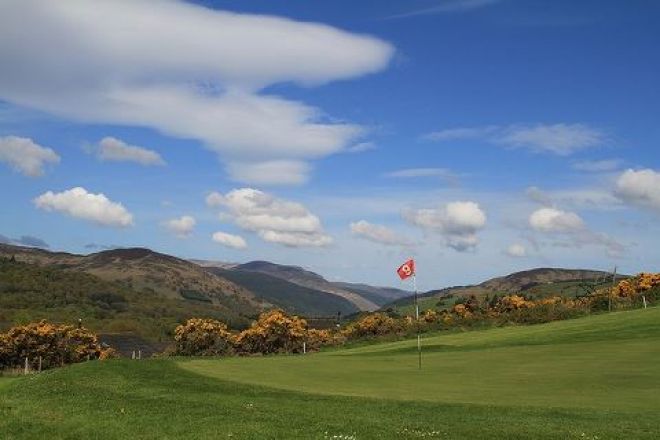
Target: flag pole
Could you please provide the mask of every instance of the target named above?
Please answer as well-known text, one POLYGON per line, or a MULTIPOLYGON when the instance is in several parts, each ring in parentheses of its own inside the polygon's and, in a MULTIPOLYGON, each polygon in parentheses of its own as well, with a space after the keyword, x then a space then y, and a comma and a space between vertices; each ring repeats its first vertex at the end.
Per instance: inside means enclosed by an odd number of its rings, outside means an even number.
POLYGON ((418 360, 418 369, 422 370, 421 369, 422 365, 421 339, 419 324, 419 314, 418 293, 416 281, 416 267, 413 273, 413 282, 414 294, 415 310, 416 322, 417 338, 418 360))

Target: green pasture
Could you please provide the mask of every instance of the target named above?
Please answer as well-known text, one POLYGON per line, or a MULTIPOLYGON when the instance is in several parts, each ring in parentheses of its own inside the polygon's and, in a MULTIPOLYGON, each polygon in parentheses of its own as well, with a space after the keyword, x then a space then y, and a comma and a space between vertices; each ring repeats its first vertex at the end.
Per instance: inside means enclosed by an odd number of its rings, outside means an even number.
POLYGON ((460 439, 653 439, 660 438, 660 307, 595 316, 528 327, 514 327, 426 336, 422 371, 417 369, 416 344, 411 340, 377 344, 310 355, 214 359, 164 359, 160 360, 91 362, 22 378, 0 378, 0 431, 6 439, 49 438, 324 439, 404 439, 427 438, 460 439))

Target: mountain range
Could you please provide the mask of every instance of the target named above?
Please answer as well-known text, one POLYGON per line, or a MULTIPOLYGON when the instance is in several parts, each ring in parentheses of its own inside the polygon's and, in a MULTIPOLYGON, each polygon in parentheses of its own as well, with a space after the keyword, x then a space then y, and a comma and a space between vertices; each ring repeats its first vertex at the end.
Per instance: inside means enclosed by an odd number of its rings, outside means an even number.
POLYGON ((393 299, 409 296, 411 292, 396 289, 345 283, 334 283, 313 272, 294 266, 290 266, 261 261, 238 264, 197 260, 190 261, 142 248, 113 249, 87 255, 80 255, 5 244, 0 244, 0 257, 11 258, 21 262, 72 272, 80 272, 95 276, 104 281, 117 282, 123 286, 143 294, 190 301, 203 302, 217 306, 245 310, 251 315, 268 308, 279 307, 291 313, 313 316, 327 316, 375 310, 393 299))
MULTIPOLYGON (((349 315, 360 312, 410 305, 412 292, 388 287, 380 287, 363 284, 330 281, 318 274, 298 266, 282 265, 265 261, 254 261, 242 264, 200 260, 187 260, 141 248, 117 249, 82 255, 4 244, 0 244, 0 258, 3 264, 0 273, 0 327, 30 319, 69 319, 81 315, 104 331, 135 331, 151 336, 168 334, 176 323, 193 316, 207 316, 224 320, 237 328, 246 326, 261 312, 274 307, 310 318, 326 318, 349 315)), ((495 278, 476 285, 452 287, 420 294, 432 305, 434 298, 522 292, 549 286, 553 292, 558 284, 583 280, 602 280, 609 275, 600 271, 540 268, 495 278)))

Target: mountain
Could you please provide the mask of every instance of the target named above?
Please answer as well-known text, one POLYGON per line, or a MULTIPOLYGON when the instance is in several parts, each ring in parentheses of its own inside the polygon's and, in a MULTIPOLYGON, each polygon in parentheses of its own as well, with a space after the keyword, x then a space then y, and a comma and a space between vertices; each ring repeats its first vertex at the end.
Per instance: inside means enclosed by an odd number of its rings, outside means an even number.
POLYGON ((413 292, 396 288, 371 286, 366 284, 341 282, 332 282, 332 284, 342 289, 356 293, 379 305, 383 305, 395 300, 413 295, 413 292))
POLYGON ((480 284, 482 288, 493 291, 515 292, 519 291, 523 291, 535 286, 543 284, 571 281, 596 280, 611 277, 610 273, 601 271, 578 269, 544 268, 539 268, 518 272, 502 277, 494 278, 485 282, 480 284))
MULTIPOLYGON (((593 283, 602 283, 613 275, 607 272, 593 270, 552 268, 538 268, 517 272, 501 277, 493 278, 476 285, 456 286, 425 292, 419 296, 423 299, 441 298, 451 296, 468 296, 472 295, 479 296, 498 294, 528 293, 538 295, 553 294, 560 294, 568 292, 567 287, 572 287, 570 293, 576 293, 577 284, 588 282, 593 283)), ((414 300, 410 297, 394 301, 384 306, 383 309, 409 306, 414 300)))
POLYGON ((170 341, 175 326, 191 317, 206 317, 221 320, 236 328, 246 327, 258 311, 249 302, 214 302, 210 300, 173 298, 146 290, 137 291, 123 282, 106 280, 82 271, 56 265, 43 265, 19 261, 14 258, 1 257, 0 262, 0 332, 17 323, 31 322, 46 319, 56 322, 75 324, 80 319, 85 326, 103 335, 123 335, 135 341, 141 338, 151 341, 170 341))
POLYGON ((250 272, 257 272, 273 276, 304 287, 319 291, 326 292, 345 299, 352 303, 358 310, 365 311, 371 311, 376 310, 380 307, 377 303, 354 291, 348 290, 328 281, 320 275, 297 266, 281 265, 265 261, 254 261, 236 266, 232 269, 250 272))
POLYGON ((257 313, 268 305, 257 299, 252 292, 230 281, 188 261, 142 248, 115 249, 87 255, 78 255, 66 253, 51 252, 39 249, 0 244, 0 256, 11 257, 18 261, 44 266, 51 266, 64 270, 81 272, 93 275, 102 280, 118 282, 135 291, 175 299, 184 299, 212 304, 235 310, 245 310, 251 313, 257 313))
POLYGON ((260 272, 235 269, 230 270, 214 267, 210 267, 209 270, 218 275, 248 289, 261 299, 266 301, 275 306, 296 314, 312 317, 322 317, 335 316, 338 312, 345 316, 360 311, 353 303, 342 297, 324 291, 308 288, 268 274, 260 272))

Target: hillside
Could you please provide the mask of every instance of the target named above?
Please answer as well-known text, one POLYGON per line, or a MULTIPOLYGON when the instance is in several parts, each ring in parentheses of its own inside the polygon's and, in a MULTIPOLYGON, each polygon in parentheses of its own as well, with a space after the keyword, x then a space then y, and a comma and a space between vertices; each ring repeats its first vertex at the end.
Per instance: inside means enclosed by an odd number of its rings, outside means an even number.
POLYGON ((566 281, 587 280, 594 280, 605 279, 612 276, 610 273, 601 271, 574 269, 542 268, 535 269, 517 272, 506 276, 492 279, 480 284, 479 286, 490 291, 514 292, 524 291, 539 285, 566 281))
POLYGON ((339 312, 344 316, 358 311, 357 307, 349 301, 339 296, 322 291, 309 288, 264 273, 234 269, 230 270, 218 268, 208 268, 214 273, 237 284, 242 286, 251 291, 259 298, 275 306, 296 314, 307 316, 334 316, 339 312))
MULTIPOLYGON (((514 273, 501 277, 493 278, 476 285, 456 286, 426 292, 419 295, 420 309, 448 306, 447 298, 466 297, 472 295, 477 296, 511 294, 526 294, 537 297, 552 296, 556 295, 573 297, 577 295, 586 293, 595 286, 604 285, 611 281, 611 274, 607 272, 580 269, 544 268, 538 268, 514 273)), ((408 297, 388 303, 381 308, 386 309, 391 308, 408 312, 413 303, 413 297, 408 297)), ((620 279, 627 275, 619 275, 620 279)))
POLYGON ((50 252, 44 250, 6 245, 0 245, 0 257, 8 258, 12 257, 19 261, 45 266, 54 266, 62 270, 82 272, 96 276, 102 280, 119 282, 132 290, 174 299, 184 298, 206 302, 238 310, 248 308, 254 312, 266 307, 250 291, 185 260, 152 251, 148 249, 136 248, 110 250, 86 255, 50 252))
POLYGON ((379 305, 356 292, 344 289, 328 281, 320 275, 297 266, 281 265, 264 261, 255 261, 235 266, 235 270, 264 273, 271 276, 283 279, 289 282, 318 291, 326 292, 345 299, 354 304, 357 309, 365 311, 372 311, 378 309, 379 305))
POLYGON ((33 322, 43 319, 72 324, 81 319, 84 325, 96 332, 105 334, 128 333, 152 340, 170 341, 173 330, 178 324, 191 317, 211 317, 245 328, 251 319, 258 311, 248 302, 231 300, 214 302, 177 298, 172 298, 145 291, 137 291, 121 282, 104 280, 95 275, 75 270, 66 270, 52 265, 44 266, 0 258, 0 331, 18 323, 33 322))
POLYGON ((332 282, 332 284, 342 289, 354 292, 379 305, 384 305, 394 300, 404 298, 414 294, 413 292, 395 288, 387 287, 373 286, 359 283, 337 282, 332 282))

